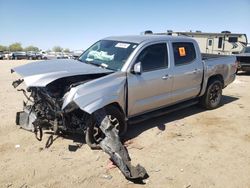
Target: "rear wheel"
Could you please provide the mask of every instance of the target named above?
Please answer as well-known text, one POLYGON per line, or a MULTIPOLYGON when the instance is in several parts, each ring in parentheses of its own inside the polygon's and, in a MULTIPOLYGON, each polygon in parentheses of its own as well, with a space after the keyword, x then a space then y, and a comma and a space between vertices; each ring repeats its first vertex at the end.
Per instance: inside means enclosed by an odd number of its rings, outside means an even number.
POLYGON ((205 94, 202 96, 201 101, 202 104, 205 108, 210 110, 219 107, 220 103, 221 103, 222 95, 222 82, 218 80, 213 80, 209 81, 205 94))
MULTIPOLYGON (((113 106, 106 106, 105 109, 107 115, 115 129, 117 129, 119 133, 119 136, 121 136, 125 134, 126 133, 126 129, 125 118, 123 114, 117 107, 113 106)), ((105 136, 104 134, 99 127, 99 126, 95 120, 94 121, 94 116, 91 125, 87 128, 85 136, 86 143, 88 144, 90 148, 95 149, 100 149, 99 143, 105 138, 105 136)))

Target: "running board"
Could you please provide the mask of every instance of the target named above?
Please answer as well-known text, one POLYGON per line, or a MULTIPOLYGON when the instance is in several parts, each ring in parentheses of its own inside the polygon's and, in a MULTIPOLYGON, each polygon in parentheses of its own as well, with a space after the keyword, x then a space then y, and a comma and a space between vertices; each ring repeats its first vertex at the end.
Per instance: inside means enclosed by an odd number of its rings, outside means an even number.
POLYGON ((128 120, 128 123, 131 124, 135 124, 149 119, 153 118, 170 113, 181 109, 186 108, 193 105, 197 104, 200 101, 197 99, 194 99, 190 100, 180 103, 167 107, 163 108, 150 112, 148 112, 139 116, 133 117, 128 120))

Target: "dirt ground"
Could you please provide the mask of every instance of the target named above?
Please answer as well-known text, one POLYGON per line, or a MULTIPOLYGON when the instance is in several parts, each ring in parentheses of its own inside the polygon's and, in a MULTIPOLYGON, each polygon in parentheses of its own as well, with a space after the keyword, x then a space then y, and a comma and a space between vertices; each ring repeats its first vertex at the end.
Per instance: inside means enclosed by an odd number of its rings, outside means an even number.
POLYGON ((134 184, 126 180, 117 168, 107 169, 108 156, 100 150, 91 150, 85 144, 75 151, 68 150, 73 146, 79 146, 81 138, 68 137, 56 139, 50 148, 45 149, 45 143, 49 135, 45 135, 41 142, 37 141, 32 133, 18 128, 15 124, 15 113, 21 110, 23 96, 21 92, 17 92, 10 84, 19 77, 15 74, 10 74, 11 68, 29 61, 0 61, 0 83, 1 88, 0 99, 0 187, 49 187, 53 188, 72 187, 120 187, 124 188, 147 187, 169 187, 186 188, 214 187, 241 188, 250 187, 250 75, 240 74, 234 83, 223 90, 224 97, 222 106, 216 110, 206 111, 197 106, 191 107, 135 125, 130 125, 127 135, 129 142, 128 150, 134 164, 139 163, 146 168, 150 176, 144 185, 134 184))

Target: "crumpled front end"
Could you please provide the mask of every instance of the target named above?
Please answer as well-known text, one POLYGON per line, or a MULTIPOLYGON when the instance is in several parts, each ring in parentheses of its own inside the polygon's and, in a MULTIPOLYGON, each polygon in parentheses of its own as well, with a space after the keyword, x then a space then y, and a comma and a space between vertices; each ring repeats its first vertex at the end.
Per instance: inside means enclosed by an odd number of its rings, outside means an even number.
MULTIPOLYGON (((93 75, 83 75, 71 77, 62 78, 50 83, 44 87, 29 87, 26 89, 17 89, 23 93, 26 99, 23 103, 23 111, 17 112, 16 119, 16 124, 24 129, 35 132, 38 130, 45 129, 51 130, 55 133, 62 131, 75 132, 84 133, 90 118, 90 114, 86 112, 81 110, 73 101, 68 101, 68 105, 63 108, 62 107, 65 100, 72 89, 91 80, 95 79, 99 77, 104 76, 103 74, 97 74, 93 75)), ((20 80, 14 81, 12 85, 16 88, 24 81, 21 78, 20 80)))
MULTIPOLYGON (((148 177, 146 170, 141 165, 133 166, 132 167, 129 155, 126 149, 122 144, 119 138, 117 130, 113 126, 104 111, 97 109, 104 109, 104 106, 113 102, 117 101, 121 104, 125 102, 124 98, 125 88, 125 77, 124 73, 117 73, 112 74, 108 73, 96 73, 98 74, 78 75, 60 78, 48 83, 44 86, 35 84, 29 85, 27 89, 17 89, 23 93, 26 99, 23 103, 23 111, 17 112, 16 119, 16 124, 25 129, 34 132, 37 140, 41 141, 42 139, 44 130, 50 130, 53 134, 50 135, 46 143, 45 147, 49 147, 53 142, 53 135, 58 135, 58 133, 70 132, 84 134, 91 125, 93 125, 93 117, 97 122, 97 128, 100 128, 105 137, 100 143, 100 147, 106 152, 128 180, 135 182, 142 182, 142 180, 148 177), (102 112, 100 117, 100 110, 102 112)), ((25 80, 21 79, 20 80, 14 81, 12 85, 16 88, 25 80)))

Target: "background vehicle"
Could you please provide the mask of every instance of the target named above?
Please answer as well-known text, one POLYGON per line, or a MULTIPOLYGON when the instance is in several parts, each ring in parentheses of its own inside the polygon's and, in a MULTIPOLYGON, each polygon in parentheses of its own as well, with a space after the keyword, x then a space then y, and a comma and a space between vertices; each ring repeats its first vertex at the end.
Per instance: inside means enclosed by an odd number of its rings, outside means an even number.
POLYGON ((58 52, 57 54, 56 52, 56 58, 59 59, 69 59, 70 58, 68 54, 62 52, 58 52))
POLYGON ((26 52, 13 52, 12 55, 11 59, 15 60, 13 59, 17 60, 22 59, 27 59, 27 57, 26 52))
POLYGON ((38 52, 30 51, 28 51, 26 55, 27 55, 27 59, 34 60, 38 59, 38 60, 42 59, 42 54, 38 52))
POLYGON ((190 31, 191 32, 177 32, 170 30, 164 33, 153 33, 153 32, 148 30, 148 31, 143 32, 143 34, 166 35, 177 36, 183 36, 190 37, 194 39, 198 42, 200 49, 202 53, 216 54, 229 55, 234 54, 238 54, 246 47, 248 43, 246 34, 236 33, 232 33, 229 31, 223 31, 220 33, 210 33, 198 31, 194 32, 190 31))
POLYGON ((239 65, 238 70, 245 71, 249 72, 250 70, 250 46, 246 47, 245 47, 243 51, 242 52, 242 53, 236 55, 237 57, 237 61, 238 59, 239 65))
POLYGON ((45 53, 46 52, 42 53, 42 59, 46 59, 50 60, 55 59, 69 59, 70 58, 69 55, 61 52, 51 52, 45 53))
POLYGON ((0 52, 0 60, 3 60, 5 56, 3 52, 1 50, 0 52))
POLYGON ((42 59, 49 60, 53 59, 57 59, 57 57, 55 53, 56 52, 42 52, 42 59))
POLYGON ((235 56, 208 55, 200 53, 198 45, 196 41, 190 38, 184 37, 160 36, 147 35, 141 36, 110 37, 103 40, 99 41, 84 52, 78 60, 67 59, 63 60, 55 60, 33 63, 14 68, 12 70, 23 76, 23 80, 14 81, 13 86, 16 87, 24 80, 33 98, 30 105, 25 104, 24 111, 17 113, 17 123, 23 127, 30 130, 34 130, 34 125, 41 126, 46 122, 46 128, 50 127, 54 131, 62 130, 85 132, 86 140, 90 147, 95 147, 103 139, 103 134, 96 123, 94 113, 101 109, 104 109, 112 122, 114 127, 122 134, 126 133, 127 122, 136 122, 162 114, 171 111, 199 103, 200 102, 206 109, 212 109, 217 108, 220 104, 222 96, 222 89, 234 81, 237 67, 235 56))
POLYGON ((71 54, 73 59, 76 59, 80 57, 80 55, 85 51, 81 50, 74 50, 72 54, 71 54))

